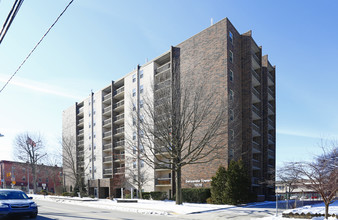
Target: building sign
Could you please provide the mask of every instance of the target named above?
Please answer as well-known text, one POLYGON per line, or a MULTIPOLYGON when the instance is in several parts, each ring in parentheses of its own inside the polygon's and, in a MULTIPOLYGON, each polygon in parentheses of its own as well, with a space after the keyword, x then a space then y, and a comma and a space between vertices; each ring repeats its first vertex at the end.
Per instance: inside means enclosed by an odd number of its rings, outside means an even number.
POLYGON ((194 184, 195 187, 203 187, 203 183, 207 183, 211 182, 211 179, 206 179, 208 180, 202 179, 198 179, 194 180, 186 180, 185 183, 189 183, 194 184))

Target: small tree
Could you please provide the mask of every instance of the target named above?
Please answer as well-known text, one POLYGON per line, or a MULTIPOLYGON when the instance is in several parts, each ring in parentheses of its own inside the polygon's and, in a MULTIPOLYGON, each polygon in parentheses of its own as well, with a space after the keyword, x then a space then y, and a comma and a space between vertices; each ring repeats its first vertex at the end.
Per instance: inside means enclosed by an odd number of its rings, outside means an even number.
POLYGON ((217 172, 215 177, 212 178, 211 189, 212 198, 212 202, 218 204, 239 204, 248 202, 253 199, 253 195, 250 189, 250 185, 251 185, 249 177, 247 171, 244 166, 242 161, 240 160, 238 161, 231 161, 227 170, 223 167, 220 167, 217 172))
POLYGON ((25 162, 29 162, 28 163, 32 170, 33 182, 33 188, 35 194, 37 190, 37 184, 36 186, 37 178, 37 165, 46 155, 45 151, 45 147, 41 136, 39 135, 29 134, 28 132, 26 133, 20 134, 16 136, 15 140, 14 149, 13 153, 15 158, 19 161, 25 162))
POLYGON ((220 166, 217 171, 215 176, 213 178, 212 176, 211 189, 211 194, 212 202, 216 204, 224 204, 226 203, 224 190, 226 186, 227 180, 227 174, 226 169, 222 166, 220 166))

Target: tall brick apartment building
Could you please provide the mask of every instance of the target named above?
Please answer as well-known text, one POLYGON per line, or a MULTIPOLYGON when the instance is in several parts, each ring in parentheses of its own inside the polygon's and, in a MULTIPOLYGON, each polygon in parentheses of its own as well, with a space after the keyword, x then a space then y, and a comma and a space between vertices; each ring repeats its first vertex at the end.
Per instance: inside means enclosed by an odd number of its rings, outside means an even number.
MULTIPOLYGON (((32 170, 30 165, 26 163, 2 160, 0 163, 0 170, 1 188, 11 188, 20 189, 26 192, 33 191, 34 185, 33 179, 32 170)), ((35 183, 37 186, 37 193, 43 189, 54 193, 58 191, 61 193, 62 191, 62 174, 62 168, 55 166, 37 165, 37 182, 35 183)))
MULTIPOLYGON (((148 99, 156 99, 154 94, 156 90, 151 89, 154 82, 158 82, 157 86, 164 87, 171 86, 172 79, 178 75, 180 85, 190 84, 193 79, 207 78, 205 86, 218 89, 227 101, 227 120, 222 151, 222 158, 216 159, 206 164, 188 165, 182 169, 182 187, 210 187, 211 177, 215 175, 216 171, 220 165, 227 166, 231 159, 242 159, 250 173, 252 190, 261 198, 268 198, 274 195, 274 188, 265 184, 266 180, 274 178, 275 160, 275 67, 270 64, 267 55, 262 56, 262 48, 257 45, 251 35, 251 31, 243 34, 239 33, 226 17, 217 23, 179 44, 158 57, 137 68, 120 79, 112 82, 101 90, 78 102, 63 112, 63 137, 73 141, 77 169, 85 171, 83 177, 88 184, 89 192, 100 197, 114 196, 119 198, 122 187, 137 187, 131 181, 130 186, 122 185, 121 180, 126 177, 126 170, 141 168, 146 170, 146 175, 150 180, 143 187, 145 191, 166 191, 170 196, 173 183, 171 167, 156 167, 152 168, 145 162, 129 163, 126 159, 133 153, 126 149, 128 140, 138 140, 141 133, 133 127, 132 111, 137 111, 139 116, 143 115, 141 107, 146 94, 148 99), (172 67, 179 63, 179 71, 172 67), (159 83, 158 78, 162 79, 159 83)), ((66 185, 70 186, 74 184, 71 179, 66 179, 66 185)), ((137 149, 147 146, 139 146, 139 142, 134 142, 137 149)))

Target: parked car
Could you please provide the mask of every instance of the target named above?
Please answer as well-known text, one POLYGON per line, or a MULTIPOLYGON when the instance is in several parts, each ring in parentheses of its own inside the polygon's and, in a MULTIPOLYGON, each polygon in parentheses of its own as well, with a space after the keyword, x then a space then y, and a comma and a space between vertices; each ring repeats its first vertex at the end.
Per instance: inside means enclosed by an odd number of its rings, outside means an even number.
POLYGON ((9 216, 29 216, 32 218, 36 218, 38 213, 38 208, 36 203, 32 201, 32 197, 28 197, 23 191, 14 189, 0 189, 0 217, 9 216))

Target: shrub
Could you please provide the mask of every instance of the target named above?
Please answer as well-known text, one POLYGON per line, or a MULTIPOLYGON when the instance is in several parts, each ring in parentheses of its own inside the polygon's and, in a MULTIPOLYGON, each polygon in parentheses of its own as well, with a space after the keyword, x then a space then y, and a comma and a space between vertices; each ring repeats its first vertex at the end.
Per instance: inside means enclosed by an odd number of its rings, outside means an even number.
POLYGON ((150 192, 151 198, 154 200, 162 200, 167 199, 167 194, 166 192, 158 191, 153 191, 155 192, 150 192))
POLYGON ((207 198, 206 202, 209 204, 213 204, 212 198, 210 197, 208 198, 207 198))
POLYGON ((207 199, 211 196, 211 193, 209 188, 186 188, 182 189, 182 198, 183 202, 196 203, 206 203, 207 199))
POLYGON ((64 192, 63 191, 62 196, 70 196, 70 193, 68 192, 64 192))
POLYGON ((142 192, 142 198, 145 199, 149 200, 151 195, 150 196, 150 192, 142 192))

